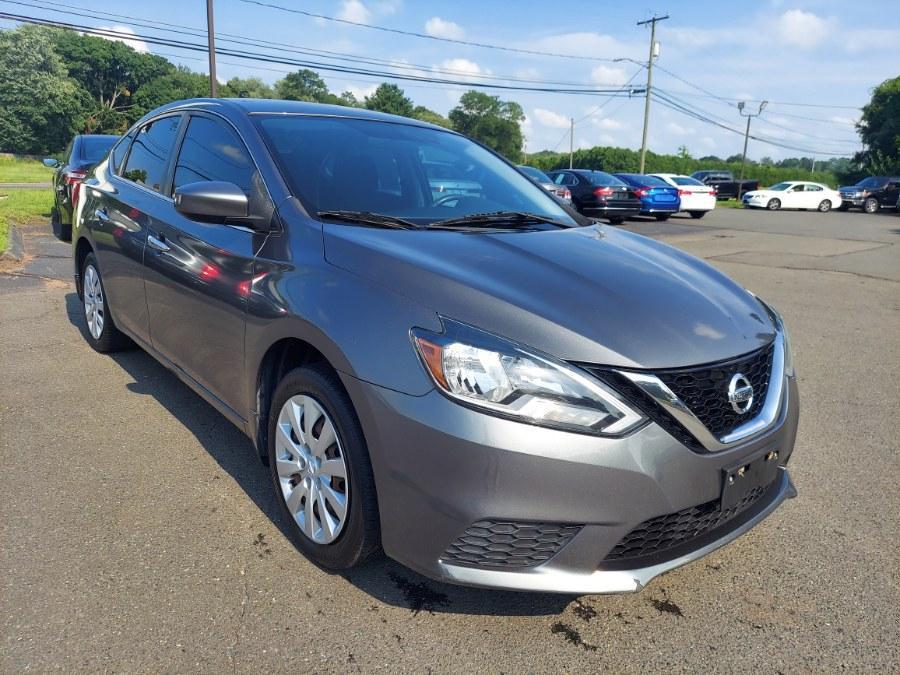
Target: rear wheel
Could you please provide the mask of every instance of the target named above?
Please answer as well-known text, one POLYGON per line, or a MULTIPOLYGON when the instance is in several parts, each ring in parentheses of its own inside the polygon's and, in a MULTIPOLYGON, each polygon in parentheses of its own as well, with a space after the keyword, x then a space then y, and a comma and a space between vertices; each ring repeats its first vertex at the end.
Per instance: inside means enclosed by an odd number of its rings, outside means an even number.
POLYGON ((876 213, 879 209, 879 204, 876 198, 869 198, 865 200, 863 206, 863 210, 867 213, 872 214, 876 213))
POLYGON ((831 211, 832 205, 831 201, 826 199, 821 202, 818 206, 818 212, 826 212, 831 211))
POLYGON ((655 214, 655 219, 660 222, 668 220, 670 216, 670 214, 655 214))
POLYGON ((690 216, 695 219, 699 219, 704 217, 707 213, 704 211, 690 211, 690 216))
POLYGON ((109 307, 102 280, 94 254, 90 253, 86 256, 82 269, 82 298, 87 330, 87 339, 90 345, 98 352, 105 353, 116 351, 130 346, 130 340, 118 330, 109 311, 109 307))
POLYGON ((769 210, 777 210, 781 208, 781 203, 779 199, 771 199, 767 204, 766 208, 769 210))
POLYGON ((294 543, 307 557, 320 566, 331 569, 348 569, 362 562, 380 547, 379 519, 374 480, 365 439, 354 409, 336 374, 326 365, 318 364, 296 369, 288 373, 277 386, 271 406, 268 434, 269 467, 279 507, 294 543))
POLYGON ((59 208, 55 205, 51 212, 51 226, 54 236, 62 241, 70 242, 72 234, 72 227, 71 223, 67 224, 62 224, 59 208))

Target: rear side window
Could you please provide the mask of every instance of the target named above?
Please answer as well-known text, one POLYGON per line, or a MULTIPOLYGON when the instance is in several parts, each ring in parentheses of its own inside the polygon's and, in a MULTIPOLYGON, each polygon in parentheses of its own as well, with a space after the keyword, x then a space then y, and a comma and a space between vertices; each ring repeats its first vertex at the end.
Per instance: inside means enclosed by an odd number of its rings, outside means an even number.
POLYGON ((180 116, 171 116, 156 120, 141 127, 132 143, 123 174, 124 178, 158 192, 162 192, 168 161, 179 126, 180 116))
POLYGON ((118 142, 113 149, 111 155, 111 167, 114 173, 118 173, 127 153, 131 140, 133 134, 129 134, 118 142))

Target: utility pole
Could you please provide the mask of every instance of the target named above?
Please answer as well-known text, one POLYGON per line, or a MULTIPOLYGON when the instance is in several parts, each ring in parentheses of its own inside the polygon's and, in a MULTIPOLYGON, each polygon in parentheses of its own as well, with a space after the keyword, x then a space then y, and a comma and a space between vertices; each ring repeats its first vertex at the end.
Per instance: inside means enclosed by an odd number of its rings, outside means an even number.
POLYGON ((655 39, 655 31, 657 22, 668 19, 670 15, 658 16, 654 15, 651 19, 637 22, 638 26, 649 24, 651 25, 651 33, 649 55, 647 65, 647 83, 645 95, 645 104, 640 162, 639 173, 644 173, 650 108, 650 104, 652 81, 652 70, 653 60, 658 54, 658 48, 655 39))
POLYGON ((569 168, 571 169, 573 168, 574 148, 574 118, 570 118, 570 155, 569 168))
POLYGON ((760 104, 757 113, 744 112, 746 103, 742 101, 738 103, 738 110, 741 115, 747 117, 747 121, 742 156, 740 176, 737 188, 737 201, 740 202, 741 198, 741 191, 744 174, 750 127, 751 119, 761 114, 766 106, 768 102, 764 100, 760 104))
POLYGON ((208 44, 209 64, 210 96, 213 98, 217 97, 217 83, 215 53, 214 26, 213 13, 213 0, 206 0, 207 16, 208 44))

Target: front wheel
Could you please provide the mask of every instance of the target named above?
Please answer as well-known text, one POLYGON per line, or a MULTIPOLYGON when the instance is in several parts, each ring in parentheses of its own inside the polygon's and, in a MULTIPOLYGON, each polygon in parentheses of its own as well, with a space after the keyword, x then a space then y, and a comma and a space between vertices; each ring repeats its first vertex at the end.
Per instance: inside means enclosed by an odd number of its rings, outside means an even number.
POLYGON ((877 200, 873 198, 869 198, 865 200, 863 205, 863 209, 866 213, 873 214, 879 211, 879 204, 877 200))
POLYGON ((767 204, 767 210, 776 210, 780 209, 781 205, 780 200, 776 199, 771 199, 767 204))
POLYGON ((655 219, 658 221, 662 222, 668 220, 670 216, 670 214, 655 214, 655 219))
POLYGON ((279 507, 294 543, 313 562, 327 569, 348 569, 361 563, 380 547, 379 519, 374 480, 365 439, 355 411, 336 374, 326 366, 320 364, 296 369, 288 373, 277 386, 272 403, 268 428, 269 467, 279 507))
POLYGON ((690 211, 690 216, 695 219, 699 219, 704 217, 707 213, 704 211, 690 211))
POLYGON ((82 298, 87 330, 87 339, 90 345, 97 351, 103 353, 113 352, 128 347, 130 343, 129 339, 118 330, 109 311, 109 306, 99 269, 94 254, 90 253, 85 258, 82 269, 82 298))
POLYGON ((818 206, 818 211, 823 213, 831 210, 832 204, 830 200, 823 200, 818 206))

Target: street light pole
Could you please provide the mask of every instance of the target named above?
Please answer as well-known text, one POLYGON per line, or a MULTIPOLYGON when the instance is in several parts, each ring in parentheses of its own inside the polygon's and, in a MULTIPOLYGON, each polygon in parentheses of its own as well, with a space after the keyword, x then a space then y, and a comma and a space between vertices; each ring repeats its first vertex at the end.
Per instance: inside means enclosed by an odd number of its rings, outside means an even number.
POLYGON ((217 97, 217 83, 215 53, 214 28, 213 9, 213 0, 206 0, 207 16, 208 42, 209 66, 210 91, 210 95, 213 99, 217 97))
POLYGON ((640 160, 639 173, 644 173, 647 144, 647 139, 650 109, 650 104, 652 81, 652 70, 654 55, 656 49, 655 32, 657 22, 668 19, 669 15, 662 16, 654 16, 650 19, 637 22, 637 26, 651 24, 651 33, 649 55, 647 65, 647 83, 645 95, 645 105, 640 160))
POLYGON ((740 175, 737 187, 737 201, 740 202, 741 198, 741 192, 745 166, 751 119, 758 116, 762 113, 768 102, 764 100, 760 104, 758 111, 755 113, 745 112, 746 105, 744 101, 739 102, 737 107, 741 115, 747 117, 747 122, 746 126, 741 165, 740 175))

